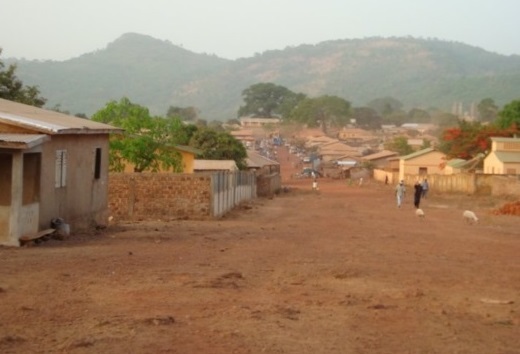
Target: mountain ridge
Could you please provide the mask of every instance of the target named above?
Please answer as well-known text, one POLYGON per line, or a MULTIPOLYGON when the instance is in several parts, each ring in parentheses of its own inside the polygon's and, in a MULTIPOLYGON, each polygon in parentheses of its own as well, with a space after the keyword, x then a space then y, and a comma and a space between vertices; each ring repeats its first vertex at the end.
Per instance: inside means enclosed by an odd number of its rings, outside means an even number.
POLYGON ((18 61, 18 75, 26 84, 39 86, 42 95, 48 99, 48 106, 60 105, 61 109, 89 115, 102 108, 109 100, 119 100, 124 95, 134 102, 150 108, 153 114, 164 115, 169 106, 193 106, 199 109, 202 118, 209 120, 225 120, 236 117, 236 113, 242 102, 241 92, 250 85, 260 82, 272 82, 313 97, 326 94, 340 96, 360 107, 375 98, 391 96, 401 101, 408 107, 450 109, 454 102, 469 104, 491 96, 500 106, 516 98, 520 90, 520 55, 506 56, 457 42, 403 37, 331 40, 312 45, 304 44, 279 50, 269 50, 251 57, 231 60, 212 55, 195 53, 166 41, 135 33, 126 33, 102 49, 63 61, 18 61))

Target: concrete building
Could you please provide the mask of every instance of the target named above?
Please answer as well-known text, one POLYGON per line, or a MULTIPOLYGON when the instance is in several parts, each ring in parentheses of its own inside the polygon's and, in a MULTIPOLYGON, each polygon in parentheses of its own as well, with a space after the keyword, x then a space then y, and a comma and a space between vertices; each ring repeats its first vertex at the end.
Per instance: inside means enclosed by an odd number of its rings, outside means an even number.
POLYGON ((432 148, 427 148, 399 158, 399 178, 400 180, 404 179, 404 175, 410 174, 426 176, 432 174, 444 174, 443 168, 445 164, 446 155, 443 153, 432 148))
POLYGON ((489 174, 507 174, 511 175, 520 174, 520 138, 491 137, 492 146, 491 144, 491 151, 484 160, 484 173, 489 174))
POLYGON ((109 133, 121 133, 120 129, 104 124, 6 100, 0 98, 0 192, 0 244, 18 246, 22 236, 31 237, 43 230, 49 229, 53 219, 62 218, 69 226, 72 231, 88 228, 100 224, 106 224, 108 216, 108 206, 107 193, 108 189, 109 145, 109 133))

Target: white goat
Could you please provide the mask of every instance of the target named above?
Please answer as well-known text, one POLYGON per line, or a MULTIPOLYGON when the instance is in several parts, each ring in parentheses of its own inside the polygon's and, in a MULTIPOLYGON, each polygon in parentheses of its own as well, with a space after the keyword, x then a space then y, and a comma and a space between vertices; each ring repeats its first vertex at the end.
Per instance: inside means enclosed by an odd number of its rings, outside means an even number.
POLYGON ((465 210, 462 215, 463 215, 464 220, 468 223, 477 223, 478 221, 478 219, 476 215, 473 211, 467 210, 465 210))
POLYGON ((425 216, 424 212, 423 211, 423 210, 418 208, 415 212, 416 216, 421 217, 419 218, 424 218, 425 216))

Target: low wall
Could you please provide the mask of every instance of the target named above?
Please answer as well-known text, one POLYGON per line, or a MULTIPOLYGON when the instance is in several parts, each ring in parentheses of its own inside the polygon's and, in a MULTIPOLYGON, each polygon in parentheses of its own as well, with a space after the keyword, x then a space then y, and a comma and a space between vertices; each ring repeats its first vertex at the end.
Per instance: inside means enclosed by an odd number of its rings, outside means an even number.
MULTIPOLYGON (((461 173, 450 175, 437 175, 433 174, 427 176, 430 188, 430 192, 437 193, 458 193, 497 196, 516 196, 520 197, 520 175, 502 175, 480 174, 461 173)), ((381 170, 374 170, 373 177, 377 180, 384 183, 385 176, 389 176, 390 183, 395 184, 397 183, 396 177, 398 174, 381 170)), ((405 185, 413 185, 416 180, 423 180, 425 176, 419 175, 404 175, 405 185)))
POLYGON ((185 174, 163 173, 111 173, 109 177, 108 200, 110 216, 117 220, 123 220, 176 219, 180 218, 201 219, 221 216, 245 200, 256 198, 256 182, 254 177, 251 173, 238 171, 233 173, 215 173, 185 174))

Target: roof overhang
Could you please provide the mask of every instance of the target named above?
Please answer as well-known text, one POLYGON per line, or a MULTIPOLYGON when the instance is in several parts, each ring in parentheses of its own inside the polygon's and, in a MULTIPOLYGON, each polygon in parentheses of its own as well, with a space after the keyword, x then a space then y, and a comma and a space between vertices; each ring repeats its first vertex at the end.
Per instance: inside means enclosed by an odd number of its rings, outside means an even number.
POLYGON ((30 149, 52 139, 48 135, 42 134, 0 134, 0 149, 22 149, 20 150, 30 149))

